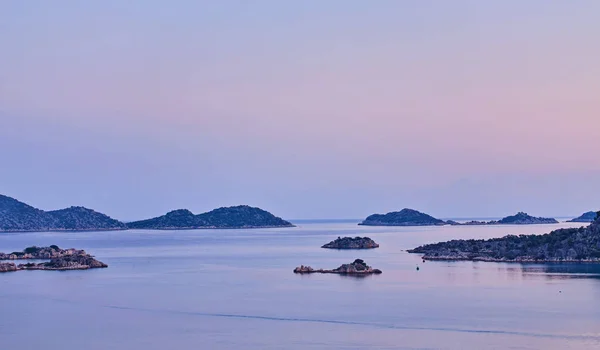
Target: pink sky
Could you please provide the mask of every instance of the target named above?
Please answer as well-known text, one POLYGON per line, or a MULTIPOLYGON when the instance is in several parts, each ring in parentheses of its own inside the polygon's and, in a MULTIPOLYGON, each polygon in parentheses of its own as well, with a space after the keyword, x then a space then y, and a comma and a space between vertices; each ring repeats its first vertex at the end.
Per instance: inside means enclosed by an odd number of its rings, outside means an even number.
POLYGON ((222 205, 244 203, 264 206, 287 217, 361 217, 374 212, 413 207, 442 216, 499 216, 523 209, 540 214, 574 214, 600 206, 590 194, 600 187, 591 174, 599 174, 600 87, 599 2, 509 1, 493 3, 476 1, 352 2, 304 2, 296 4, 262 1, 249 5, 226 1, 213 4, 180 2, 167 8, 159 4, 112 1, 61 7, 40 1, 29 7, 16 0, 0 3, 0 40, 4 64, 0 65, 1 156, 19 165, 0 174, 1 192, 52 207, 67 204, 85 204, 126 219, 184 206, 198 211, 222 205), (105 160, 105 165, 81 160, 87 157, 105 160))

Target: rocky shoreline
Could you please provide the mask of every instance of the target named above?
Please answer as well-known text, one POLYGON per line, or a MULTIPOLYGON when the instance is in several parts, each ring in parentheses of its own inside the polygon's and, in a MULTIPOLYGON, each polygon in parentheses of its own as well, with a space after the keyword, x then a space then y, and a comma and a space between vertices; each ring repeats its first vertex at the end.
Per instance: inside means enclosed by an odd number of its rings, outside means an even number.
POLYGON ((302 265, 294 269, 294 273, 303 274, 319 273, 328 274, 355 275, 361 275, 380 274, 383 272, 378 269, 374 269, 366 264, 362 259, 356 259, 353 263, 349 264, 344 264, 339 267, 335 269, 328 270, 324 269, 314 269, 311 267, 302 265))
POLYGON ((538 263, 573 262, 587 262, 596 263, 600 262, 600 216, 593 223, 586 227, 563 229, 556 230, 544 235, 509 235, 504 237, 484 240, 456 240, 424 245, 408 251, 410 253, 421 253, 424 260, 469 261, 503 262, 538 263))
POLYGON ((55 245, 47 247, 29 247, 20 252, 6 253, 0 253, 0 260, 21 260, 40 259, 45 260, 49 259, 51 261, 39 263, 34 263, 16 264, 12 262, 0 262, 0 272, 10 272, 24 270, 83 270, 97 268, 105 268, 109 266, 104 263, 97 260, 92 256, 83 250, 69 249, 62 249, 55 245))
POLYGON ((321 248, 334 249, 372 249, 380 247, 375 241, 368 237, 345 237, 341 238, 339 237, 333 241, 322 246, 321 248))

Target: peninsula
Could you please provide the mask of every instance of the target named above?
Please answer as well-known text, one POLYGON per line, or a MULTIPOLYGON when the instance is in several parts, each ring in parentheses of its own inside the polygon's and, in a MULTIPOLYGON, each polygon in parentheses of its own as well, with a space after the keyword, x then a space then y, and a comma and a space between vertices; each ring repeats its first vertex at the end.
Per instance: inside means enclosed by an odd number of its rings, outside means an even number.
POLYGON ((339 237, 333 241, 322 246, 322 248, 335 249, 372 249, 380 247, 375 241, 368 237, 345 237, 341 238, 339 237))
POLYGON ((589 211, 591 212, 587 212, 578 217, 568 221, 569 222, 576 222, 589 223, 594 221, 597 215, 597 213, 593 211, 589 211))
POLYGON ((444 225, 448 224, 444 221, 412 209, 405 208, 398 212, 390 212, 386 214, 374 214, 369 216, 362 222, 358 225, 371 226, 423 226, 444 225))
POLYGON ((0 272, 9 272, 23 270, 82 270, 96 268, 106 268, 107 265, 97 260, 92 256, 83 250, 69 249, 62 249, 55 245, 47 247, 38 247, 34 246, 26 248, 22 252, 4 253, 0 253, 0 260, 23 260, 36 259, 49 260, 48 262, 34 263, 16 264, 12 262, 0 262, 0 272))
POLYGON ((162 216, 150 219, 128 223, 127 227, 131 229, 155 229, 159 230, 182 229, 207 229, 211 228, 215 229, 236 228, 263 228, 286 227, 295 227, 291 223, 259 208, 252 207, 245 205, 240 206, 226 207, 219 208, 206 213, 195 215, 191 211, 184 209, 174 210, 162 216))
POLYGON ((294 273, 304 274, 317 273, 341 274, 344 275, 356 275, 358 276, 374 274, 380 274, 383 272, 378 269, 374 269, 366 264, 362 259, 356 259, 355 261, 349 264, 344 264, 337 268, 332 270, 316 269, 311 268, 313 267, 302 265, 294 269, 294 273))
POLYGON ((543 235, 509 235, 502 238, 483 240, 454 240, 446 242, 424 245, 408 251, 410 253, 416 253, 423 254, 423 260, 462 260, 500 262, 600 262, 600 213, 598 213, 596 220, 587 227, 559 229, 543 235))

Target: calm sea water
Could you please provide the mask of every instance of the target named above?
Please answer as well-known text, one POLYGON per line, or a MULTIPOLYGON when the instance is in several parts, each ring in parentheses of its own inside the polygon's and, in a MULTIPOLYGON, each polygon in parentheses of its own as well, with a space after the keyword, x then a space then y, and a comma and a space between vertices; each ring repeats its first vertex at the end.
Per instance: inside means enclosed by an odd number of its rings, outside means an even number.
POLYGON ((600 348, 600 266, 571 264, 529 265, 474 262, 422 262, 419 256, 403 251, 422 244, 455 238, 484 238, 523 233, 544 233, 556 228, 578 226, 570 224, 523 226, 388 228, 360 227, 353 223, 321 223, 301 223, 298 228, 254 230, 141 231, 85 233, 36 233, 0 235, 0 251, 21 250, 28 245, 55 245, 85 249, 109 265, 108 269, 57 272, 33 271, 0 274, 0 342, 5 349, 60 349, 77 344, 88 350, 125 349, 592 349, 600 348), (383 271, 382 275, 357 278, 334 275, 294 275, 292 269, 301 264, 325 268, 333 268, 358 258, 383 271), (323 244, 343 235, 368 235, 382 245, 380 249, 366 251, 335 251, 318 248, 323 244))

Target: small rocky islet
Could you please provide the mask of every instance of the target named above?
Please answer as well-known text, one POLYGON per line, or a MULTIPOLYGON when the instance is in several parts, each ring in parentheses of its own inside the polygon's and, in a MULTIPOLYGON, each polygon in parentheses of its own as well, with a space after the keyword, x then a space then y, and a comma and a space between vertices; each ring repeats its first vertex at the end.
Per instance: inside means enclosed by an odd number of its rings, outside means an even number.
POLYGON ((374 274, 380 274, 383 272, 381 270, 372 268, 372 267, 367 265, 362 259, 355 259, 352 263, 348 264, 344 264, 339 267, 335 269, 328 270, 324 269, 314 269, 309 266, 302 265, 294 269, 294 273, 303 274, 319 273, 328 274, 354 275, 358 276, 374 274))
POLYGON ((40 260, 49 260, 48 262, 34 263, 16 264, 12 262, 0 262, 0 272, 9 272, 23 270, 83 270, 97 268, 105 268, 109 266, 104 263, 97 260, 92 256, 84 251, 71 248, 69 249, 62 249, 55 245, 47 247, 38 247, 34 246, 26 248, 22 252, 0 253, 0 261, 11 260, 29 260, 33 259, 40 260))
POLYGON ((368 237, 338 237, 337 239, 322 246, 322 248, 331 249, 372 249, 380 247, 375 241, 368 237))
POLYGON ((540 263, 549 262, 600 262, 600 213, 597 213, 595 221, 586 227, 559 229, 543 235, 509 235, 504 237, 484 240, 456 240, 424 245, 408 251, 410 253, 416 253, 423 254, 422 259, 427 260, 456 260, 502 262, 536 262, 540 263))

